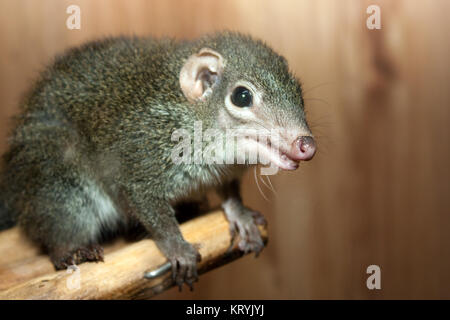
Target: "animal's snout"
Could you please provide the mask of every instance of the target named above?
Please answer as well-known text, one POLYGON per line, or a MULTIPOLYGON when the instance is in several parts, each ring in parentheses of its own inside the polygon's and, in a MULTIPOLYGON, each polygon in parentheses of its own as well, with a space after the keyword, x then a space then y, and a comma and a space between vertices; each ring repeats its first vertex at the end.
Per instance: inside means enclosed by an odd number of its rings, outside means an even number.
POLYGON ((309 136, 301 136, 296 139, 293 143, 291 147, 290 153, 290 157, 294 160, 299 161, 299 160, 306 161, 311 160, 313 157, 316 151, 316 146, 315 142, 313 138, 309 136))

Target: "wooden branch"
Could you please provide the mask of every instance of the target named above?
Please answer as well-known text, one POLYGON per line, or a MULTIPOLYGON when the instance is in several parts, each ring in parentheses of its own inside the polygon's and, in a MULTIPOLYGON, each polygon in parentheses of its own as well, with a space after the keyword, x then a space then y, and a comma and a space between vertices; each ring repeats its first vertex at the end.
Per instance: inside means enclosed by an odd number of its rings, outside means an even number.
MULTIPOLYGON (((38 250, 21 235, 18 229, 14 228, 0 234, 0 299, 147 299, 173 286, 170 272, 158 278, 149 280, 144 278, 144 273, 155 269, 167 261, 160 252, 153 241, 148 239, 133 243, 118 242, 105 248, 105 263, 85 263, 78 266, 78 270, 69 269, 55 272, 47 255, 38 255, 38 250)), ((228 222, 220 210, 189 221, 181 225, 182 234, 188 242, 198 245, 202 260, 197 267, 200 274, 239 258, 243 254, 235 247, 227 254, 231 241, 228 222)), ((265 243, 267 242, 267 230, 260 226, 260 231, 265 243)))

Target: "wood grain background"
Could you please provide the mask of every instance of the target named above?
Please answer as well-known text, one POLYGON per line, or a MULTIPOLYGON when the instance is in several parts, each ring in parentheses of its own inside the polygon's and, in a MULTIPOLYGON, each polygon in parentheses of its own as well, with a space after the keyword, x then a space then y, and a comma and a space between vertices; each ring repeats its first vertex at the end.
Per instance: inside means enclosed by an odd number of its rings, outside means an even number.
POLYGON ((172 0, 139 1, 109 0, 70 1, 60 0, 0 0, 0 153, 5 150, 9 117, 17 111, 17 102, 39 70, 57 53, 70 46, 107 35, 129 34, 183 37, 192 38, 211 31, 225 28, 249 33, 265 40, 287 58, 292 68, 303 82, 309 119, 319 142, 319 152, 313 161, 305 164, 295 173, 282 173, 272 178, 277 195, 265 189, 269 202, 259 194, 252 173, 247 176, 244 187, 244 199, 248 205, 263 212, 269 220, 269 246, 259 259, 248 257, 203 276, 192 293, 172 290, 159 297, 164 298, 370 298, 450 298, 450 182, 449 161, 450 81, 449 1, 393 0, 389 1, 331 0, 278 1, 248 0, 244 1, 172 0), (371 291, 366 288, 366 267, 372 264, 380 265, 382 272, 382 289, 371 291), (366 29, 366 7, 377 3, 382 9, 382 30, 366 29), (65 25, 67 8, 71 3, 81 6, 81 30, 68 30, 65 25))

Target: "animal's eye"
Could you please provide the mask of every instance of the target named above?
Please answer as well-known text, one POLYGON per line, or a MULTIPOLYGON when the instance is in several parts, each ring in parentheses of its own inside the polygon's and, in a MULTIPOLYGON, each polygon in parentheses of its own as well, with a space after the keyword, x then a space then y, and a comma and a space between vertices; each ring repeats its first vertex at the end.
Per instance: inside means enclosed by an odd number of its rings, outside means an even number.
POLYGON ((250 90, 242 86, 240 86, 235 88, 231 95, 231 100, 233 104, 239 107, 251 107, 253 103, 253 99, 252 94, 250 90))

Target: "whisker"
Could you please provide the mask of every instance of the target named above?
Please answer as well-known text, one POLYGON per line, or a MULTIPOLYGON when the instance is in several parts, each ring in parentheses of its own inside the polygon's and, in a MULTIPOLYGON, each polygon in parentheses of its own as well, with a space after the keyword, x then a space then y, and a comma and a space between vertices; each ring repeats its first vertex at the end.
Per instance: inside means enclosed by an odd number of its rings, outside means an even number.
POLYGON ((305 93, 310 91, 327 85, 332 85, 337 83, 335 82, 333 82, 329 81, 331 82, 327 82, 321 83, 319 84, 303 90, 303 94, 305 94, 305 93))
POLYGON ((317 101, 322 102, 329 106, 332 106, 330 105, 332 104, 327 101, 323 99, 317 98, 305 98, 302 100, 307 101, 317 101))
POLYGON ((266 174, 266 178, 271 188, 271 189, 275 196, 276 196, 278 195, 274 187, 273 186, 269 176, 267 175, 266 174))
POLYGON ((270 189, 269 185, 265 181, 262 176, 263 175, 259 174, 259 177, 262 183, 270 190, 270 189))
POLYGON ((265 195, 261 189, 261 188, 258 181, 256 171, 256 165, 254 168, 254 175, 255 181, 259 191, 263 197, 266 201, 269 201, 267 197, 265 195))

